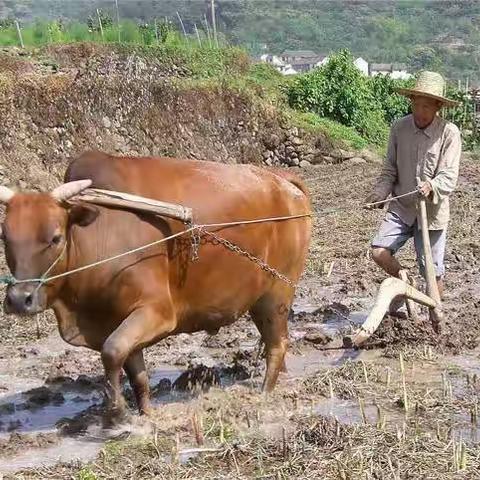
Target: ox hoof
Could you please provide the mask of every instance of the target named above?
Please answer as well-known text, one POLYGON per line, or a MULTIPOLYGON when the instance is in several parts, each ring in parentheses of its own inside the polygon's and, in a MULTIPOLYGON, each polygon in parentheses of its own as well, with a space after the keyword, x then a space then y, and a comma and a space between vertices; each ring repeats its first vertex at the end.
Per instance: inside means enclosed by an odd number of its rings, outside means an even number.
POLYGON ((154 408, 149 404, 150 405, 142 406, 139 410, 140 417, 141 416, 148 417, 152 417, 152 416, 154 412, 154 408))
POLYGON ((128 422, 130 418, 130 415, 126 408, 109 408, 105 413, 103 417, 103 421, 102 423, 104 429, 113 428, 128 422))
POLYGON ((266 398, 270 396, 270 394, 272 394, 275 389, 275 386, 263 385, 262 388, 261 392, 262 396, 266 398))
POLYGON ((356 333, 353 337, 345 337, 344 340, 344 347, 346 342, 350 341, 350 347, 345 347, 348 348, 357 348, 367 340, 371 337, 365 331, 361 330, 360 331, 356 333))

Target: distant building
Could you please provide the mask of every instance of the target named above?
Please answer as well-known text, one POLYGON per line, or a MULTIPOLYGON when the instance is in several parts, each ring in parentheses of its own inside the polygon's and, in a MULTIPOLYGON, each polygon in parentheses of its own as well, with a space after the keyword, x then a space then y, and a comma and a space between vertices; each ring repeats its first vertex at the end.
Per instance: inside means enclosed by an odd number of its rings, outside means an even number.
POLYGON ((300 73, 294 69, 291 65, 288 64, 286 65, 280 69, 280 73, 284 74, 285 75, 294 75, 300 73))
POLYGON ((408 73, 406 65, 402 64, 391 64, 393 63, 385 64, 381 64, 373 63, 369 65, 369 76, 384 75, 390 76, 395 79, 409 79, 412 75, 408 73))
MULTIPOLYGON (((271 64, 280 72, 285 75, 292 75, 300 73, 305 73, 314 69, 328 64, 329 56, 321 55, 309 50, 287 50, 279 55, 264 54, 259 57, 259 61, 271 64)), ((406 65, 402 64, 383 64, 373 63, 369 64, 365 59, 359 57, 355 59, 354 64, 363 75, 367 76, 388 75, 395 79, 409 79, 412 75, 408 73, 406 65)))
POLYGON ((354 65, 366 76, 370 75, 369 74, 369 63, 365 60, 363 58, 359 57, 354 61, 354 65))
POLYGON ((318 54, 313 51, 309 50, 285 50, 284 52, 279 55, 283 62, 290 63, 299 59, 303 59, 316 57, 317 55, 318 54))
POLYGON ((270 64, 276 68, 279 72, 285 75, 292 75, 300 73, 295 69, 289 64, 281 60, 279 56, 267 54, 260 55, 260 61, 266 63, 270 64))
POLYGON ((274 66, 284 66, 285 62, 281 60, 278 56, 274 55, 266 54, 264 54, 260 56, 260 60, 263 62, 268 63, 274 66))
POLYGON ((326 57, 325 55, 320 55, 312 51, 308 50, 287 50, 280 54, 280 59, 287 64, 288 64, 295 70, 300 73, 303 73, 309 71, 318 66, 326 57))

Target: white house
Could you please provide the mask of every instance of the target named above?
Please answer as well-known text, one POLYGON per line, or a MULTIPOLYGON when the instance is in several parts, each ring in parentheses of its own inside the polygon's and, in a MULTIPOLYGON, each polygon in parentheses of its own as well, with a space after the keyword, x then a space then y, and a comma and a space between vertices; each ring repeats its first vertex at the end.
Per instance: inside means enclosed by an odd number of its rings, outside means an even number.
POLYGON ((264 54, 260 56, 260 61, 271 64, 273 66, 281 73, 284 75, 293 75, 299 72, 293 68, 290 64, 285 62, 279 57, 275 55, 264 54))
POLYGON ((395 71, 395 70, 389 75, 394 79, 398 79, 407 80, 411 78, 413 76, 405 70, 395 71))
POLYGON ((361 57, 359 57, 354 61, 354 65, 366 76, 368 76, 369 72, 369 63, 361 57))
POLYGON ((284 66, 285 64, 278 56, 274 55, 266 54, 262 54, 259 59, 263 62, 271 64, 275 66, 284 66))
POLYGON ((283 67, 282 68, 280 71, 283 75, 294 75, 298 73, 292 66, 288 64, 283 67))
MULTIPOLYGON (((367 61, 360 57, 359 57, 354 61, 354 65, 365 75, 368 76, 369 69, 369 65, 367 61)), ((316 67, 320 67, 325 65, 329 62, 329 58, 328 56, 319 61, 316 65, 316 67)))
POLYGON ((320 67, 326 65, 328 63, 329 57, 327 56, 325 57, 316 63, 315 67, 320 67))
MULTIPOLYGON (((264 54, 260 56, 260 61, 268 63, 272 65, 281 73, 285 75, 293 75, 299 73, 304 73, 327 64, 329 60, 328 56, 318 55, 311 51, 286 51, 279 55, 264 54)), ((413 76, 408 72, 405 65, 401 64, 377 64, 373 63, 369 64, 365 59, 359 57, 355 59, 354 64, 361 73, 366 76, 387 75, 395 79, 408 79, 413 76)))
POLYGON ((412 75, 408 73, 405 64, 370 64, 369 69, 369 76, 383 75, 387 75, 395 79, 409 79, 412 75))

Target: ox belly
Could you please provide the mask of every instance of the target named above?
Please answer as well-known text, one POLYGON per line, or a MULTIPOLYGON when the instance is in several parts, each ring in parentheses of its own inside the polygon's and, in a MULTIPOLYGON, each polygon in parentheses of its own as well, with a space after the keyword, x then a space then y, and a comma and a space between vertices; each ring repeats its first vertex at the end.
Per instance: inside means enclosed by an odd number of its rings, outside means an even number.
POLYGON ((221 327, 230 325, 238 319, 241 314, 232 312, 223 312, 212 310, 211 311, 197 312, 192 312, 185 316, 179 324, 175 333, 193 333, 199 331, 205 331, 211 335, 217 334, 221 327))

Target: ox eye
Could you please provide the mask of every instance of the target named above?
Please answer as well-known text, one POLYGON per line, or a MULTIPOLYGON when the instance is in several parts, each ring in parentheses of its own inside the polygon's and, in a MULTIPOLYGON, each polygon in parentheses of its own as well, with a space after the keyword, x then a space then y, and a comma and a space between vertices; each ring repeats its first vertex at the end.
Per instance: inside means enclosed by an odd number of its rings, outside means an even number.
POLYGON ((60 234, 57 234, 52 238, 51 243, 53 245, 59 245, 61 242, 63 238, 64 237, 60 234))

